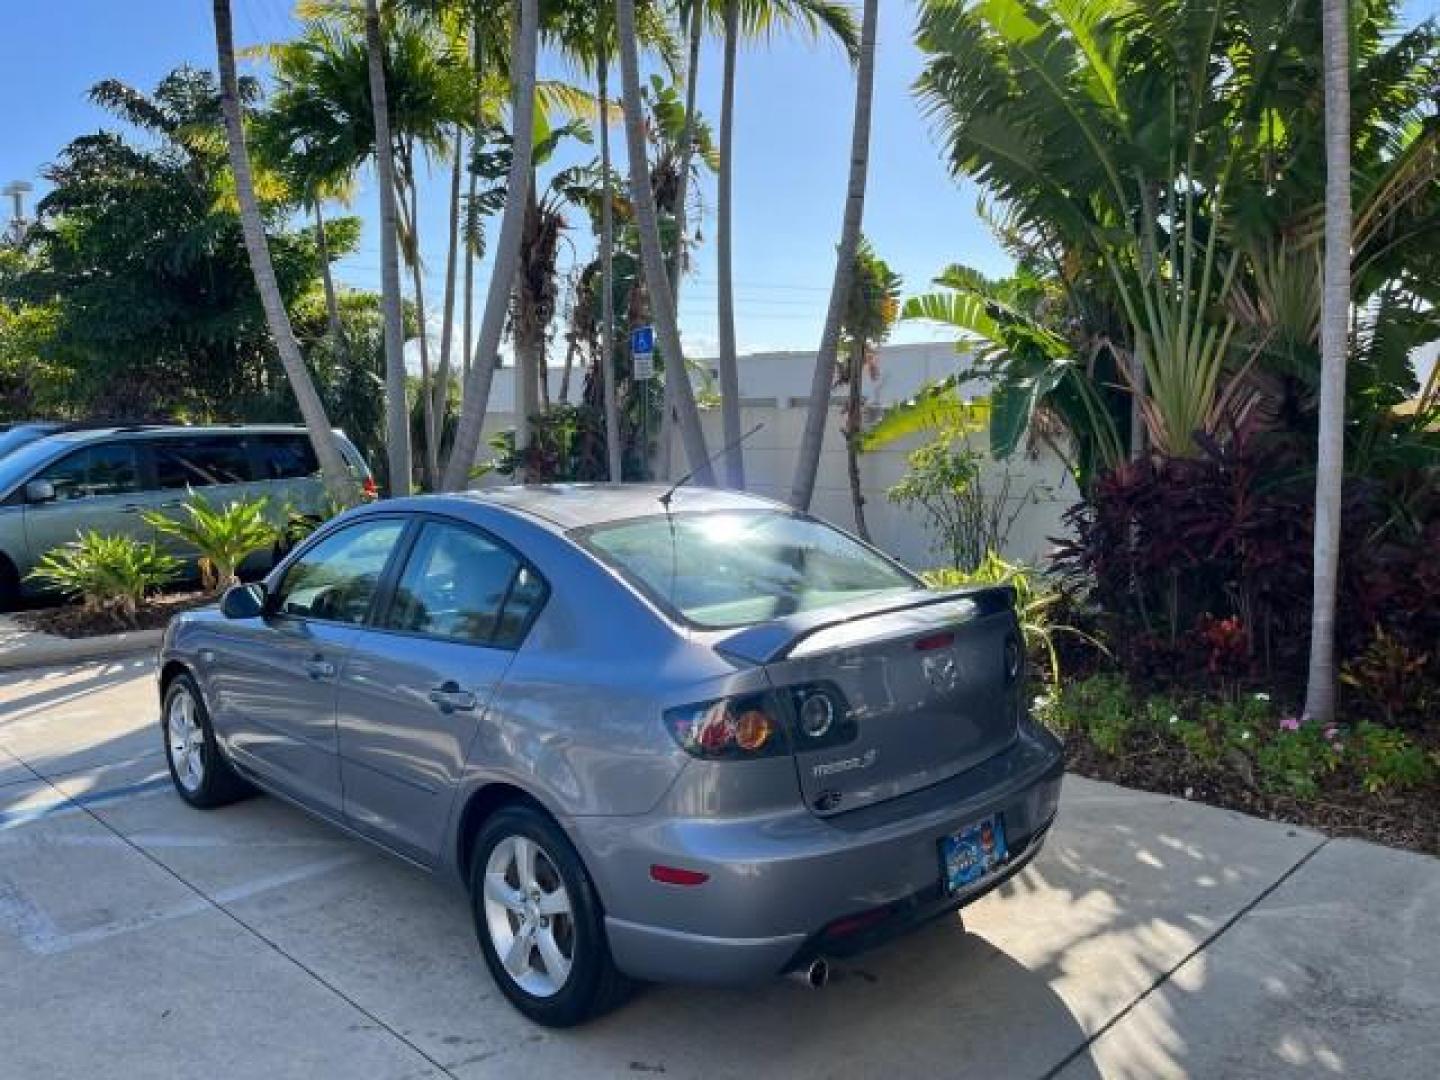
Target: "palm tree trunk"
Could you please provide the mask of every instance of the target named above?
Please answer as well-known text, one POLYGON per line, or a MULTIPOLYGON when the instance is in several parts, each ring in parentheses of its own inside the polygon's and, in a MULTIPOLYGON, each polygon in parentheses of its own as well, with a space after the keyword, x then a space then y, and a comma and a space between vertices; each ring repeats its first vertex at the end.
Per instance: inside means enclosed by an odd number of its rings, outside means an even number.
POLYGON ((845 430, 847 466, 854 518, 858 536, 868 542, 870 538, 863 510, 865 502, 862 489, 858 464, 859 454, 859 444, 862 428, 862 377, 864 369, 864 342, 858 339, 852 345, 847 402, 845 430))
POLYGON ((1313 722, 1328 723, 1334 719, 1336 706, 1335 632, 1343 476, 1343 435, 1347 354, 1349 348, 1350 276, 1352 231, 1351 196, 1348 4, 1343 0, 1323 0, 1326 193, 1321 346, 1321 390, 1315 500, 1313 601, 1308 679, 1304 715, 1313 722))
MULTIPOLYGON (((473 345, 472 321, 475 253, 471 228, 478 185, 478 175, 467 160, 467 197, 465 205, 463 325, 462 375, 461 386, 465 386, 469 378, 473 345)), ((482 76, 481 58, 482 54, 478 27, 471 27, 472 58, 476 83, 474 125, 470 144, 472 156, 479 149, 484 125, 484 103, 480 87, 482 76)))
POLYGON ((461 176, 464 153, 464 132, 457 123, 450 186, 447 249, 445 282, 442 306, 442 320, 438 377, 432 389, 432 411, 435 418, 435 452, 438 461, 441 452, 451 377, 454 315, 457 269, 459 253, 461 201, 461 176))
POLYGON ((370 90, 375 121, 377 185, 379 189, 381 249, 381 289, 384 326, 388 484, 391 496, 408 495, 411 489, 411 456, 404 348, 404 334, 397 238, 397 216, 395 196, 395 174, 384 72, 384 46, 377 0, 366 0, 365 19, 370 90))
POLYGON ((433 378, 429 347, 428 322, 425 302, 422 259, 418 229, 418 196, 414 173, 413 150, 407 145, 401 172, 403 188, 408 205, 405 230, 408 237, 408 260, 414 293, 421 367, 420 396, 424 433, 423 461, 426 487, 432 491, 437 490, 439 475, 437 427, 432 398, 433 378))
POLYGON ((673 384, 674 411, 692 473, 703 485, 714 483, 694 394, 689 382, 678 327, 674 299, 663 258, 654 195, 650 185, 640 90, 638 52, 635 23, 635 0, 616 0, 617 29, 622 75, 622 85, 631 191, 645 277, 664 356, 667 386, 673 384))
POLYGON ((863 215, 868 167, 871 108, 873 91, 878 0, 864 0, 861 45, 858 69, 847 196, 830 302, 812 380, 812 388, 790 498, 791 504, 801 510, 808 510, 812 498, 821 452, 839 342, 841 320, 852 283, 863 215))
POLYGON ((528 196, 533 149, 534 106, 538 41, 538 0, 517 0, 511 49, 512 110, 513 137, 512 158, 507 179, 507 198, 495 251, 495 261, 454 444, 443 479, 443 490, 462 490, 466 485, 477 455, 495 364, 520 254, 520 242, 528 196))
POLYGON ((358 501, 360 493, 341 452, 323 404, 305 364, 285 307, 271 260, 255 190, 245 139, 235 63, 233 29, 229 0, 213 0, 213 14, 221 90, 222 107, 244 241, 267 323, 319 462, 328 496, 345 506, 358 501))
POLYGON ((688 50, 686 72, 685 113, 679 146, 679 167, 676 202, 674 214, 677 238, 670 265, 671 290, 677 305, 685 264, 685 237, 687 225, 688 189, 695 141, 694 122, 696 115, 700 50, 703 33, 704 3, 700 0, 692 0, 688 36, 688 50))
POLYGON ((530 479, 525 463, 531 443, 531 420, 536 414, 536 378, 537 362, 543 362, 543 331, 537 348, 534 320, 538 300, 531 294, 528 263, 538 241, 539 215, 535 172, 532 167, 520 244, 520 269, 516 286, 512 323, 512 337, 514 348, 514 392, 515 412, 514 445, 516 465, 515 479, 523 483, 530 479))
MULTIPOLYGON (((690 15, 686 71, 685 114, 679 145, 679 163, 674 214, 676 240, 670 263, 671 292, 678 312, 679 294, 686 261, 686 238, 689 182, 694 146, 694 124, 696 115, 700 53, 705 5, 701 0, 692 0, 690 15)), ((673 437, 675 425, 674 389, 667 377, 663 387, 661 424, 656 443, 654 475, 662 479, 670 479, 673 460, 673 437)))
POLYGON ((607 45, 601 44, 597 54, 597 93, 600 119, 599 128, 602 186, 600 253, 601 263, 601 369, 603 384, 603 406, 605 422, 608 477, 613 484, 623 482, 623 461, 614 351, 615 331, 613 241, 614 234, 612 173, 609 134, 608 64, 607 45))
POLYGON ((740 397, 736 351, 732 248, 733 222, 732 182, 733 174, 733 121, 738 34, 739 0, 727 0, 724 15, 724 48, 717 211, 718 311, 719 350, 718 362, 726 481, 730 487, 739 490, 744 488, 743 450, 739 444, 741 435, 740 397))
POLYGON ((351 362, 348 345, 343 328, 330 258, 326 228, 320 199, 316 197, 313 203, 317 252, 321 267, 322 284, 326 307, 327 323, 338 361, 342 367, 348 368, 351 362))

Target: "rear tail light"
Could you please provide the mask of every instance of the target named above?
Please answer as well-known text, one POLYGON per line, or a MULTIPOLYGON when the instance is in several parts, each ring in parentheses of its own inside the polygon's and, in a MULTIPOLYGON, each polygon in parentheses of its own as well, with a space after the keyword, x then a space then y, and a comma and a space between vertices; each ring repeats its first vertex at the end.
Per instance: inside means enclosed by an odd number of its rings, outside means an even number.
POLYGON ((368 476, 364 478, 362 485, 362 491, 364 498, 368 501, 372 501, 377 499, 379 494, 377 485, 373 477, 368 476))
POLYGON ((666 726, 681 748, 695 757, 707 760, 742 760, 787 754, 789 749, 772 697, 766 693, 707 702, 668 710, 665 714, 666 726))
POLYGON ((689 755, 705 760, 746 760, 788 754, 792 748, 798 752, 823 749, 854 741, 859 730, 843 695, 832 684, 806 684, 775 692, 739 696, 675 708, 665 712, 665 723, 673 738, 689 755))

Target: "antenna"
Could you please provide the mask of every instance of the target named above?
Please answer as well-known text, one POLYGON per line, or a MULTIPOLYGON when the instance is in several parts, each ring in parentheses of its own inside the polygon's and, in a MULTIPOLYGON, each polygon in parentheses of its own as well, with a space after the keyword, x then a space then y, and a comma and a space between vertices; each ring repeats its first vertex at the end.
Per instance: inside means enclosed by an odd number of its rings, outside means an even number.
POLYGON ((725 446, 673 483, 658 499, 668 514, 673 496, 678 489, 690 481, 699 470, 709 465, 739 446, 764 427, 764 423, 760 422, 725 446))

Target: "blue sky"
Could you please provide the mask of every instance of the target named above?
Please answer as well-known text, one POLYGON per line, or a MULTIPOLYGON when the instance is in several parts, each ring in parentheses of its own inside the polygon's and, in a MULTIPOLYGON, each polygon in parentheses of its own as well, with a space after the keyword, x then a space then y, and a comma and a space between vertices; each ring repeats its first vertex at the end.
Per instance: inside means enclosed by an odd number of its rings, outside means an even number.
MULTIPOLYGON (((735 247, 738 340, 742 351, 815 348, 823 320, 845 187, 854 77, 837 47, 782 40, 741 50, 736 108, 735 247)), ((69 139, 108 123, 107 116, 84 100, 90 85, 111 76, 147 89, 180 63, 214 66, 210 5, 198 0, 58 0, 52 4, 8 3, 0 29, 0 183, 25 178, 39 185, 38 172, 69 139)), ((994 273, 1006 265, 976 213, 976 190, 951 179, 909 89, 922 64, 912 39, 915 5, 909 0, 886 0, 881 6, 866 234, 911 290, 920 290, 947 262, 962 261, 994 273)), ((714 351, 716 283, 714 244, 706 243, 682 291, 681 320, 689 349, 704 354, 714 351)), ((282 39, 293 30, 289 0, 232 0, 238 46, 282 39)), ((442 279, 446 177, 437 174, 422 193, 422 226, 432 307, 438 307, 442 279)), ((338 268, 342 282, 377 288, 379 268, 373 187, 365 177, 352 210, 368 219, 360 250, 338 268)), ((719 53, 711 46, 702 55, 701 110, 718 124, 719 53)), ((902 324, 895 341, 928 340, 938 331, 902 324)), ((704 184, 707 238, 713 233, 714 178, 704 184)), ((1440 0, 1409 0, 1411 16, 1434 13, 1440 0)), ((589 247, 584 227, 577 229, 571 258, 584 258, 589 247)), ((486 272, 477 283, 477 303, 483 303, 486 272)))

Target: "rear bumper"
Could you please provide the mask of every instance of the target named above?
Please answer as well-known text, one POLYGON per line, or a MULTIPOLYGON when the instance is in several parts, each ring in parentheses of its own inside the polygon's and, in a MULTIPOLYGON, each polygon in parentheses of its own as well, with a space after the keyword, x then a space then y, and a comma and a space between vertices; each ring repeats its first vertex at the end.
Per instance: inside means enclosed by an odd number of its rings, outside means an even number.
POLYGON ((738 985, 770 978, 814 955, 849 953, 979 898, 1021 868, 1038 851, 1056 811, 1063 768, 1062 748, 1050 734, 1028 725, 1009 749, 952 780, 881 805, 821 820, 802 808, 756 817, 716 819, 675 817, 672 812, 639 818, 576 818, 569 823, 602 897, 612 953, 622 972, 651 981, 738 985), (1001 872, 956 895, 945 894, 940 883, 939 839, 985 816, 1003 814, 1012 859, 1001 872), (655 863, 708 873, 705 884, 686 888, 651 881, 649 867, 655 863), (838 921, 865 914, 865 930, 837 939, 825 932, 838 921))

